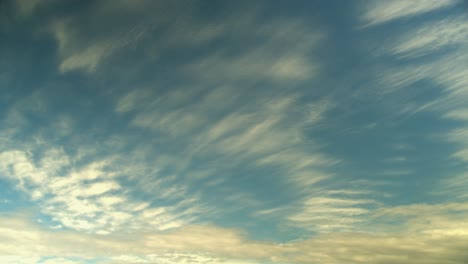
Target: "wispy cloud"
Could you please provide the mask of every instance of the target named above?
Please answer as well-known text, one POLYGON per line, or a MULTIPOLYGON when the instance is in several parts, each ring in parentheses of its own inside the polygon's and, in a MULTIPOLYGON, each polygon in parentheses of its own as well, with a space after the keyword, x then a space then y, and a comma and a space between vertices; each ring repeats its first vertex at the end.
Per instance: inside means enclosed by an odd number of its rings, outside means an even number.
MULTIPOLYGON (((310 194, 310 187, 317 183, 331 178, 333 174, 325 172, 325 168, 338 164, 339 160, 322 152, 318 143, 304 135, 304 129, 312 130, 324 120, 327 113, 335 107, 331 99, 312 101, 305 105, 299 103, 306 95, 299 92, 284 96, 284 85, 293 87, 305 81, 315 79, 320 73, 320 60, 314 60, 315 49, 326 39, 326 33, 298 19, 287 21, 262 21, 250 13, 237 21, 220 22, 219 26, 193 23, 197 27, 193 35, 201 34, 207 30, 211 33, 201 38, 208 42, 221 36, 229 38, 233 42, 252 42, 256 43, 243 49, 229 50, 230 45, 212 49, 206 56, 194 58, 180 70, 191 81, 190 88, 183 84, 168 91, 159 87, 141 88, 124 93, 115 102, 115 112, 131 119, 129 126, 147 131, 160 141, 160 150, 169 145, 178 146, 178 153, 158 153, 161 168, 176 168, 175 177, 185 177, 210 181, 208 185, 227 190, 226 197, 255 197, 256 194, 233 187, 227 188, 221 183, 227 180, 219 175, 228 174, 240 166, 248 170, 246 177, 252 177, 263 170, 276 169, 281 180, 302 197, 310 194), (255 82, 270 82, 270 88, 266 92, 255 88, 255 82), (207 158, 213 161, 207 165, 203 164, 198 168, 197 160, 207 158), (252 24, 256 25, 254 30, 246 30, 252 24), (249 96, 254 91, 255 97, 249 96), (248 26, 244 20, 250 21, 248 26)), ((248 204, 257 211, 270 201, 259 198, 254 198, 243 204, 243 199, 234 199, 232 208, 245 208, 248 204)), ((150 177, 145 177, 141 181, 141 189, 151 189, 150 177)), ((182 37, 178 28, 170 38, 173 42, 182 37)), ((180 44, 188 48, 201 44, 189 42, 180 44)), ((229 208, 217 208, 215 214, 220 215, 229 208)), ((203 195, 210 191, 198 190, 203 195)), ((215 207, 221 206, 214 201, 215 207)))
POLYGON ((373 26, 388 22, 399 19, 412 17, 433 11, 439 9, 449 7, 454 5, 459 2, 455 0, 444 0, 440 1, 434 0, 416 0, 412 1, 398 0, 391 0, 387 1, 379 1, 365 2, 365 6, 366 10, 362 17, 363 22, 365 26, 373 26))
POLYGON ((468 109, 459 109, 457 110, 451 111, 443 116, 446 118, 453 119, 457 120, 468 121, 468 109))
POLYGON ((324 33, 317 29, 310 28, 298 21, 275 21, 268 23, 254 21, 257 25, 256 30, 250 33, 254 34, 241 36, 249 41, 255 40, 260 41, 260 43, 234 56, 230 50, 222 49, 215 53, 194 62, 187 67, 188 72, 196 77, 219 82, 221 77, 224 81, 260 80, 277 81, 303 81, 314 77, 319 72, 319 64, 310 59, 304 59, 313 53, 314 49, 325 38, 324 33))
MULTIPOLYGON (((156 261, 179 261, 179 263, 261 263, 268 261, 275 263, 313 263, 318 260, 322 263, 330 264, 339 263, 388 263, 388 261, 399 261, 403 263, 462 263, 468 257, 462 246, 467 242, 467 228, 463 216, 467 211, 466 204, 453 204, 441 205, 416 205, 386 208, 375 213, 374 217, 386 219, 391 222, 393 217, 404 217, 405 221, 390 232, 358 232, 348 233, 334 232, 318 235, 312 238, 281 244, 267 243, 248 239, 236 230, 217 228, 209 226, 195 226, 163 233, 135 233, 129 236, 98 237, 63 231, 54 232, 54 240, 44 239, 52 233, 39 228, 22 217, 2 216, 1 227, 4 231, 1 235, 0 251, 11 250, 14 244, 15 254, 10 259, 30 260, 30 263, 40 263, 34 255, 73 256, 76 262, 85 263, 86 259, 93 260, 98 263, 112 263, 131 262, 152 263, 156 261), (173 253, 175 249, 178 253, 173 253)), ((383 224, 375 230, 382 230, 383 224)), ((52 257, 50 261, 61 259, 52 257)))
MULTIPOLYGON (((436 190, 436 194, 441 195, 441 194, 450 199, 457 200, 465 200, 468 198, 468 194, 466 192, 466 188, 468 188, 468 175, 464 173, 456 175, 443 179, 438 182, 439 184, 436 190)), ((466 161, 466 152, 464 156, 459 158, 465 158, 466 161)))
POLYGON ((337 230, 345 231, 352 230, 365 221, 371 211, 369 210, 376 205, 376 201, 371 199, 360 198, 366 193, 354 192, 346 190, 344 192, 340 192, 333 194, 328 191, 328 195, 324 196, 325 193, 316 190, 317 194, 306 197, 302 203, 299 211, 292 214, 288 217, 292 224, 298 226, 314 231, 326 232, 339 231, 337 230))
POLYGON ((59 69, 62 73, 77 70, 82 70, 89 73, 95 72, 98 65, 113 53, 126 46, 137 41, 143 30, 136 25, 135 28, 124 31, 113 36, 108 36, 108 38, 91 40, 84 43, 82 39, 86 39, 86 36, 75 33, 74 25, 78 22, 71 19, 65 19, 53 22, 51 28, 59 47, 58 53, 61 58, 59 69), (80 45, 77 43, 83 43, 80 45))
POLYGON ((154 2, 150 1, 107 0, 75 4, 26 2, 22 12, 19 1, 7 3, 23 19, 5 18, 15 30, 0 32, 17 40, 0 46, 28 58, 24 64, 15 60, 0 65, 0 71, 8 68, 0 87, 12 87, 0 101, 0 173, 2 210, 0 217, 0 262, 27 263, 229 263, 233 264, 288 263, 354 264, 359 263, 464 263, 468 258, 463 247, 468 241, 466 191, 468 180, 463 170, 468 160, 467 91, 466 19, 458 11, 451 17, 442 16, 455 10, 456 1, 384 1, 347 3, 352 10, 361 9, 357 16, 336 16, 336 4, 324 3, 303 11, 294 4, 234 2, 225 6, 189 1, 154 2), (393 27, 407 21, 404 27, 393 27))
POLYGON ((466 21, 465 17, 460 17, 458 18, 454 18, 442 20, 426 24, 414 31, 409 33, 403 37, 403 42, 394 48, 394 53, 401 56, 417 56, 426 55, 444 48, 445 49, 456 47, 455 48, 468 43, 468 38, 466 21))
POLYGON ((384 46, 383 54, 395 56, 400 60, 406 62, 403 69, 384 69, 385 83, 395 86, 402 87, 407 87, 421 80, 430 80, 435 82, 440 85, 442 89, 458 94, 464 90, 466 81, 464 77, 467 67, 465 54, 468 37, 465 32, 466 22, 466 18, 460 15, 449 18, 428 20, 401 31, 395 40, 384 46), (425 60, 421 61, 417 59, 426 58, 425 60))
POLYGON ((131 17, 135 17, 138 12, 148 12, 144 5, 150 5, 157 10, 168 8, 166 4, 145 2, 141 4, 131 4, 126 1, 116 1, 111 4, 106 1, 91 4, 93 11, 84 15, 78 12, 68 16, 63 16, 49 20, 47 26, 50 33, 54 36, 58 46, 58 55, 60 60, 59 67, 59 71, 63 73, 71 71, 83 71, 89 73, 94 73, 99 65, 115 53, 124 48, 130 48, 140 41, 148 30, 154 28, 157 23, 165 20, 164 16, 156 16, 151 22, 143 22, 137 19, 135 23, 124 24, 121 20, 131 17), (87 27, 87 21, 96 21, 103 18, 108 19, 112 19, 115 24, 119 24, 118 28, 114 25, 103 24, 98 27, 91 28, 87 27), (95 33, 100 30, 99 34, 95 33))
POLYGON ((177 213, 173 212, 178 206, 168 207, 149 208, 148 202, 136 201, 131 201, 117 181, 118 172, 109 169, 112 163, 110 159, 92 163, 79 168, 70 167, 72 159, 62 150, 51 149, 46 152, 37 166, 30 154, 18 150, 6 151, 1 153, 2 160, 0 168, 3 173, 13 181, 17 183, 19 188, 30 195, 32 199, 37 201, 41 207, 41 212, 51 216, 53 220, 68 228, 95 233, 106 234, 119 229, 124 225, 140 228, 148 224, 150 229, 154 228, 162 230, 183 225, 189 217, 182 217, 183 213, 177 213))

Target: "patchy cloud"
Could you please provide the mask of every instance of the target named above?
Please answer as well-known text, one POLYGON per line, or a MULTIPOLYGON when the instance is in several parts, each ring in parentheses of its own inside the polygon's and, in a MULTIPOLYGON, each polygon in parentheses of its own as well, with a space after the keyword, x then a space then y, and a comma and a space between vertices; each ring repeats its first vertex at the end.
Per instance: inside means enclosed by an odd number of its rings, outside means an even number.
POLYGON ((63 263, 110 264, 132 263, 323 264, 362 263, 464 263, 468 260, 464 247, 468 241, 466 192, 468 182, 465 170, 468 160, 466 19, 458 1, 401 1, 294 3, 238 1, 221 5, 199 1, 108 1, 67 3, 58 1, 10 1, 2 2, 0 60, 0 220, 0 263, 63 263))

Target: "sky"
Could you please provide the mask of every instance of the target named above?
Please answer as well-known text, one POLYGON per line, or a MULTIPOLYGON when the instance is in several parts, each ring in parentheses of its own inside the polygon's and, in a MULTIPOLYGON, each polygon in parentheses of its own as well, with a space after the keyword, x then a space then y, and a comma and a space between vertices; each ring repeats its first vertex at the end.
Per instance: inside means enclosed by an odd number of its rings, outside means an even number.
POLYGON ((256 1, 173 0, 169 1, 123 0, 70 1, 48 0, 0 0, 0 263, 13 264, 324 264, 397 263, 410 264, 468 264, 468 41, 468 3, 454 0, 256 1))

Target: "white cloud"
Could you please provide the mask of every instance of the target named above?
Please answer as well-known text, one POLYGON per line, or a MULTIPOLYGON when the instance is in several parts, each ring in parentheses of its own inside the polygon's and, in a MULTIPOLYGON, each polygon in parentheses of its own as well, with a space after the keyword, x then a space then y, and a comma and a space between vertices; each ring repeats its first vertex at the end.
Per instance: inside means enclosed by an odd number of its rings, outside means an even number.
POLYGON ((448 202, 450 203, 428 204, 414 204, 389 207, 384 207, 376 209, 370 217, 373 227, 378 230, 386 230, 386 232, 393 231, 418 233, 432 235, 439 237, 445 235, 464 236, 468 235, 468 226, 464 220, 468 214, 468 204, 465 202, 448 202), (394 225, 396 221, 399 225, 394 225))
POLYGON ((466 109, 460 109, 452 111, 451 111, 443 116, 446 118, 453 119, 457 120, 468 121, 468 109, 464 108, 466 109))
POLYGON ((297 80, 301 81, 312 78, 316 75, 318 69, 317 65, 312 62, 305 60, 302 55, 283 55, 260 48, 259 49, 243 54, 235 58, 228 57, 220 54, 216 54, 202 60, 191 65, 187 68, 195 77, 210 79, 214 81, 218 81, 222 78, 230 81, 261 79, 272 81, 293 81, 297 80))
POLYGON ((244 114, 234 113, 224 118, 218 122, 212 125, 204 135, 207 141, 215 141, 232 132, 241 129, 244 125, 249 123, 249 121, 253 116, 249 114, 244 114))
MULTIPOLYGON (((468 193, 465 191, 468 187, 468 174, 464 173, 460 173, 449 177, 444 178, 439 181, 436 189, 435 194, 441 195, 441 194, 454 200, 464 200, 468 198, 468 193)), ((464 161, 468 161, 468 153, 463 153, 463 156, 456 156, 464 161)))
POLYGON ((376 203, 375 201, 367 199, 337 197, 329 196, 311 196, 305 198, 301 206, 301 210, 288 216, 288 220, 290 220, 293 225, 302 227, 311 230, 324 232, 353 230, 357 225, 365 221, 371 211, 365 208, 376 203))
POLYGON ((418 82, 426 81, 434 85, 427 90, 434 88, 439 88, 441 93, 437 98, 421 103, 409 102, 405 107, 401 107, 401 113, 406 115, 424 111, 434 113, 445 119, 452 119, 459 127, 436 137, 455 144, 455 150, 450 157, 460 162, 468 162, 468 139, 465 135, 467 115, 465 110, 468 97, 468 67, 466 54, 468 41, 466 17, 462 16, 455 16, 451 18, 431 19, 411 28, 401 35, 396 36, 397 40, 385 48, 388 55, 394 56, 398 59, 405 60, 406 66, 395 68, 384 69, 378 87, 384 87, 386 93, 412 89, 426 89, 424 86, 417 87, 418 82), (421 56, 429 55, 422 60, 421 56))
POLYGON ((144 90, 133 90, 118 100, 117 104, 115 108, 115 111, 120 113, 124 112, 128 112, 133 110, 136 108, 150 96, 152 94, 148 91, 144 90))
POLYGON ((166 132, 170 135, 176 136, 190 133, 194 129, 202 125, 205 120, 202 116, 197 115, 196 113, 188 112, 183 109, 167 113, 161 113, 157 111, 150 111, 138 114, 132 122, 133 125, 137 127, 149 128, 155 130, 161 130, 166 132))
MULTIPOLYGON (((251 264, 268 262, 275 263, 290 263, 305 264, 319 262, 325 264, 335 264, 348 263, 352 264, 369 263, 385 264, 395 262, 409 264, 453 264, 464 263, 468 256, 464 246, 468 241, 468 226, 465 222, 468 211, 468 205, 461 203, 449 204, 415 204, 408 206, 389 207, 380 209, 371 215, 369 229, 376 230, 372 232, 331 232, 284 243, 262 242, 249 239, 238 230, 227 229, 211 226, 188 226, 184 228, 161 233, 147 232, 127 234, 119 234, 103 237, 63 231, 49 231, 38 227, 25 219, 25 216, 0 216, 0 254, 2 260, 17 261, 21 263, 38 263, 41 256, 56 256, 47 261, 53 263, 58 261, 84 263, 88 260, 94 260, 98 263, 213 263, 251 264), (387 223, 391 223, 392 228, 388 228, 387 223)), ((311 201, 315 204, 339 203, 348 206, 350 201, 323 199, 311 201)), ((350 204, 367 203, 356 200, 350 204)))
POLYGON ((466 49, 468 42, 468 37, 466 27, 466 17, 455 17, 455 18, 439 20, 432 20, 412 28, 405 33, 396 37, 396 41, 385 47, 387 55, 393 56, 397 55, 399 59, 410 59, 407 66, 395 68, 386 68, 380 71, 383 86, 390 91, 401 88, 407 87, 421 80, 431 80, 440 86, 444 91, 448 91, 449 93, 440 97, 430 108, 436 107, 443 108, 440 104, 445 104, 445 111, 451 103, 453 106, 451 110, 455 107, 461 107, 461 103, 467 95, 466 88, 468 83, 467 74, 468 65, 467 62, 466 49), (413 61, 418 57, 424 55, 434 54, 435 51, 443 51, 438 55, 423 61, 413 61))
MULTIPOLYGON (((88 16, 82 17, 75 15, 51 22, 50 29, 56 40, 58 45, 58 54, 60 58, 59 69, 61 73, 72 71, 81 70, 88 73, 93 73, 102 62, 116 52, 134 43, 138 42, 146 30, 143 25, 121 26, 119 31, 111 30, 105 31, 97 37, 93 37, 81 28, 84 19, 95 19, 98 17, 102 20, 116 19, 104 8, 97 7, 88 16)), ((119 5, 123 3, 122 1, 115 1, 111 6, 119 5)))
POLYGON ((383 0, 379 1, 371 1, 365 2, 365 6, 366 10, 362 17, 365 26, 372 26, 384 23, 398 19, 412 17, 443 8, 455 5, 459 1, 455 0, 413 0, 409 1, 403 0, 383 0))
MULTIPOLYGON (((164 89, 160 92, 154 87, 123 93, 116 102, 114 110, 119 113, 128 113, 132 117, 131 126, 145 129, 158 135, 158 139, 165 143, 172 142, 181 148, 175 155, 161 155, 156 162, 159 169, 176 167, 176 175, 190 175, 191 179, 196 175, 201 175, 205 178, 213 177, 217 183, 221 182, 219 175, 229 166, 245 162, 252 167, 274 167, 279 169, 287 181, 301 189, 305 187, 298 182, 306 182, 310 185, 324 178, 325 173, 320 173, 320 169, 336 162, 333 158, 324 156, 318 148, 312 147, 314 142, 309 141, 305 144, 304 127, 311 128, 320 122, 325 112, 332 108, 331 102, 320 101, 303 108, 296 105, 301 95, 291 96, 277 96, 285 86, 293 86, 302 81, 315 78, 320 69, 319 62, 313 59, 313 54, 317 46, 321 44, 324 37, 323 32, 298 19, 263 21, 253 12, 230 21, 214 25, 196 21, 187 26, 193 30, 185 30, 186 21, 181 21, 175 31, 168 34, 169 42, 177 42, 195 34, 197 40, 171 45, 176 48, 180 46, 189 48, 207 43, 221 36, 235 42, 246 40, 255 42, 255 46, 238 51, 234 56, 227 46, 215 49, 206 56, 195 59, 181 69, 190 80, 190 87, 177 87, 168 92, 164 89), (257 98, 244 98, 250 86, 239 85, 239 81, 247 82, 268 81, 273 84, 268 94, 259 94, 257 98), (189 164, 196 159, 214 156, 220 159, 215 169, 191 169, 189 164)), ((159 181, 145 182, 141 180, 142 188, 149 192, 161 184, 159 181)), ((184 188, 175 188, 165 187, 172 196, 185 193, 184 188)), ((158 52, 167 48, 164 42, 157 46, 158 52)))
MULTIPOLYGON (((159 261, 168 261, 163 263, 173 263, 172 261, 183 261, 179 263, 212 263, 213 260, 221 262, 234 263, 237 257, 239 263, 250 263, 249 259, 269 259, 271 253, 275 254, 276 246, 270 244, 246 240, 234 230, 225 229, 207 226, 198 226, 188 227, 181 230, 162 233, 147 232, 117 235, 104 237, 96 235, 92 236, 80 233, 60 231, 50 231, 42 229, 27 221, 22 217, 2 217, 0 223, 0 256, 7 257, 10 252, 11 259, 30 259, 35 256, 56 256, 52 261, 66 260, 70 257, 89 259, 107 257, 114 260, 110 263, 119 263, 123 261, 141 261, 145 263, 153 263, 159 261), (51 235, 55 239, 47 239, 51 235)), ((97 263, 109 263, 105 260, 97 263)), ((78 264, 86 261, 77 260, 78 264)))
POLYGON ((305 169, 305 168, 324 167, 327 165, 331 165, 336 164, 335 160, 327 158, 320 154, 309 154, 299 151, 281 151, 281 152, 269 155, 264 158, 259 159, 257 163, 260 165, 279 165, 287 167, 291 169, 291 171, 297 171, 305 169))
POLYGON ((228 260, 220 258, 207 255, 198 254, 176 253, 171 254, 153 254, 144 256, 140 256, 122 255, 111 259, 117 263, 121 263, 122 261, 126 263, 147 263, 170 264, 176 263, 179 264, 212 264, 216 263, 223 264, 258 264, 260 263, 255 261, 237 260, 228 260))
POLYGON ((59 68, 62 73, 75 70, 83 70, 89 73, 95 72, 97 66, 102 60, 110 55, 117 47, 115 47, 109 43, 104 42, 102 43, 93 43, 92 46, 88 47, 83 50, 68 56, 64 58, 60 64, 59 68))
POLYGON ((322 36, 315 30, 311 30, 309 26, 298 21, 280 20, 266 23, 256 18, 256 11, 243 12, 241 17, 234 15, 212 23, 196 20, 188 8, 177 8, 179 4, 144 2, 144 4, 129 4, 124 1, 117 1, 113 2, 103 1, 93 5, 93 11, 88 13, 86 17, 78 15, 71 16, 52 23, 51 30, 58 44, 59 49, 58 54, 60 58, 59 69, 62 73, 76 70, 80 70, 90 73, 95 72, 98 66, 111 56, 118 52, 130 49, 143 39, 158 45, 143 44, 142 48, 151 60, 168 51, 198 47, 221 37, 229 39, 260 39, 262 43, 237 57, 233 58, 226 55, 229 51, 215 52, 208 58, 194 63, 186 69, 193 74, 200 77, 231 79, 268 79, 274 81, 289 81, 309 79, 317 74, 318 64, 305 58, 310 58, 309 53, 316 45, 322 36), (106 21, 97 27, 104 33, 93 35, 94 30, 84 30, 86 21, 106 21), (138 23, 121 25, 119 20, 126 21, 133 16, 146 16, 150 19, 138 23), (168 30, 159 31, 156 37, 146 33, 163 28, 168 30), (174 22, 171 16, 174 11, 182 18, 174 22), (209 70, 210 74, 202 74, 209 70), (148 12, 152 10, 158 14, 148 12), (107 24, 113 25, 109 29, 107 24), (254 28, 251 24, 258 24, 254 28))
POLYGON ((426 55, 438 50, 449 47, 466 46, 468 43, 467 22, 464 16, 463 17, 441 20, 434 22, 430 22, 403 36, 401 43, 396 46, 392 51, 396 54, 403 57, 411 57, 415 56, 426 55))
MULTIPOLYGON (((234 34, 240 34, 239 38, 249 40, 258 39, 258 44, 233 56, 231 51, 225 49, 221 49, 213 52, 209 55, 187 66, 186 69, 194 78, 199 78, 205 81, 211 81, 224 83, 229 82, 260 80, 267 80, 276 83, 282 83, 294 81, 301 81, 314 78, 317 74, 319 70, 319 63, 310 58, 318 44, 323 40, 324 34, 317 29, 313 29, 300 21, 295 21, 275 20, 268 23, 257 21, 254 18, 252 22, 257 25, 253 30, 249 24, 244 25, 244 29, 235 31, 229 27, 233 27, 237 24, 229 24, 225 30, 227 33, 234 34)), ((225 35, 229 38, 229 34, 225 35)))
MULTIPOLYGON (((73 158, 69 156, 61 149, 52 148, 42 152, 41 158, 35 163, 33 155, 19 150, 4 151, 0 153, 0 173, 18 184, 20 189, 30 195, 31 199, 36 200, 42 213, 51 216, 52 220, 59 223, 65 227, 90 233, 106 234, 120 230, 123 226, 132 229, 164 230, 181 226, 186 224, 194 217, 183 210, 177 214, 173 211, 180 211, 177 205, 160 209, 162 213, 157 218, 146 215, 153 209, 147 208, 149 204, 145 202, 131 201, 116 179, 116 171, 110 169, 112 159, 89 163, 78 170, 73 166, 71 166, 73 158)), ((163 193, 156 197, 164 197, 163 193)))
POLYGON ((464 162, 468 162, 468 128, 465 127, 459 128, 449 131, 446 136, 446 140, 453 143, 456 143, 457 147, 457 148, 456 152, 452 154, 452 157, 458 160, 460 160, 464 162))
POLYGON ((27 257, 22 256, 10 255, 1 255, 0 257, 0 261, 1 263, 10 264, 25 264, 38 263, 38 262, 40 259, 40 257, 26 256, 27 257))
MULTIPOLYGON (((135 116, 131 125, 150 129, 168 142, 177 141, 177 145, 183 145, 184 151, 180 151, 175 155, 161 156, 155 160, 154 167, 160 169, 176 167, 178 175, 187 175, 192 180, 198 180, 198 175, 202 175, 204 179, 210 178, 210 182, 222 183, 223 178, 218 176, 238 164, 246 164, 256 169, 275 168, 282 180, 302 195, 309 195, 311 186, 334 176, 322 170, 337 163, 337 160, 322 153, 319 148, 312 139, 307 139, 303 134, 303 128, 312 129, 323 121, 324 117, 334 106, 330 100, 312 102, 304 106, 298 105, 299 95, 285 96, 270 96, 257 100, 242 102, 241 107, 233 105, 233 101, 237 100, 235 89, 228 85, 211 90, 196 91, 193 95, 200 99, 195 102, 185 102, 185 96, 177 92, 163 93, 155 99, 144 91, 132 92, 123 96, 117 103, 115 110, 120 113, 122 109, 133 109, 135 116), (206 169, 193 169, 187 165, 191 163, 193 158, 203 158, 205 157, 216 158, 216 165, 206 169), (186 123, 185 120, 193 120, 191 116, 209 117, 218 112, 227 113, 219 118, 186 123), (142 102, 136 103, 132 102, 137 98, 142 98, 142 102), (190 139, 186 144, 186 138, 190 139)), ((159 188, 165 184, 159 180, 144 177, 139 180, 142 189, 147 193, 157 193, 161 197, 173 197, 186 193, 184 188, 164 187, 165 191, 159 188)), ((264 201, 255 199, 255 204, 241 202, 240 197, 249 197, 249 193, 237 190, 236 193, 226 192, 226 197, 237 197, 229 203, 236 204, 231 208, 245 208, 245 204, 255 207, 260 207, 264 201)), ((216 209, 218 214, 229 209, 216 209)), ((165 221, 156 216, 155 221, 165 221)))
POLYGON ((320 107, 309 112, 307 108, 304 112, 304 116, 300 116, 298 120, 292 120, 290 113, 296 110, 295 101, 295 97, 286 97, 284 98, 271 98, 267 100, 258 102, 256 107, 244 112, 241 110, 228 116, 211 126, 206 133, 201 133, 202 139, 202 146, 207 146, 207 150, 219 152, 226 154, 242 157, 250 157, 255 159, 258 165, 275 165, 284 166, 296 170, 315 165, 326 165, 334 162, 324 157, 321 153, 309 153, 305 152, 299 147, 303 140, 302 129, 306 126, 312 126, 318 123, 321 118, 330 107, 320 107), (314 120, 309 119, 311 115, 315 115, 314 120))
POLYGON ((59 148, 54 148, 52 149, 48 149, 44 154, 41 160, 41 164, 40 165, 43 169, 45 171, 49 173, 58 173, 58 171, 62 168, 70 165, 70 160, 68 156, 63 149, 59 148))
POLYGON ((59 258, 50 258, 44 261, 41 261, 40 264, 80 264, 86 262, 86 260, 77 261, 65 258, 61 258, 61 257, 59 258))

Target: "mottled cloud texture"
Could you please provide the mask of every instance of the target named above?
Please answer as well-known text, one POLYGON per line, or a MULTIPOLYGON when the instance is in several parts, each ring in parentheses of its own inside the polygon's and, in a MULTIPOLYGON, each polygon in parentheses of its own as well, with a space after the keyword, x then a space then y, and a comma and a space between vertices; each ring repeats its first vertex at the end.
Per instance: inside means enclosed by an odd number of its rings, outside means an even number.
POLYGON ((13 0, 0 2, 0 216, 0 263, 49 264, 195 263, 204 264, 356 264, 360 263, 467 264, 468 220, 468 107, 467 11, 462 1, 400 0, 338 2, 334 1, 295 2, 241 1, 222 3, 190 0, 164 1, 101 0, 97 1, 13 0))

